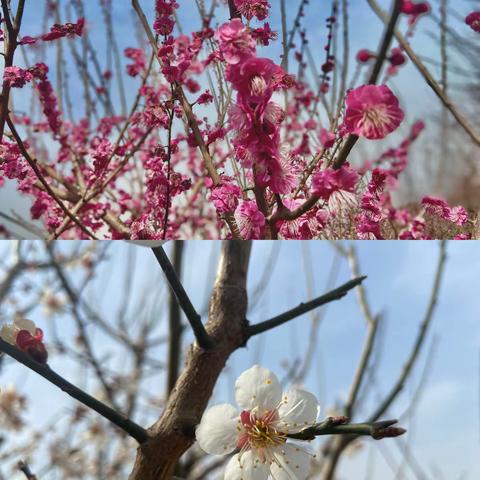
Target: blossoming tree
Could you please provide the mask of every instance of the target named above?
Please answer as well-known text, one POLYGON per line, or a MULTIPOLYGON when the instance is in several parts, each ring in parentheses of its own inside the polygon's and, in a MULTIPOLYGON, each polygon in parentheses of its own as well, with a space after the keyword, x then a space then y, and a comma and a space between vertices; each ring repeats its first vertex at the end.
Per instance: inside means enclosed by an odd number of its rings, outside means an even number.
MULTIPOLYGON (((476 236, 476 215, 435 196, 425 196, 420 203, 408 197, 398 206, 391 196, 408 165, 409 156, 425 126, 425 121, 405 120, 405 106, 399 98, 403 86, 393 87, 397 73, 410 61, 472 146, 480 146, 480 133, 423 61, 422 52, 413 51, 410 40, 427 16, 433 15, 431 4, 421 1, 393 0, 387 14, 375 0, 365 2, 385 28, 376 52, 358 46, 355 74, 351 75, 350 30, 357 27, 349 19, 349 3, 341 0, 312 5, 306 0, 292 2, 253 0, 192 1, 156 0, 153 12, 137 0, 120 7, 133 13, 141 39, 120 53, 113 12, 118 2, 103 0, 98 7, 104 24, 86 17, 84 0, 45 1, 46 12, 43 31, 29 31, 21 21, 31 7, 28 0, 2 0, 0 40, 4 46, 4 66, 0 108, 0 185, 14 181, 19 192, 31 199, 31 219, 41 221, 41 228, 5 211, 1 215, 32 234, 53 238, 121 238, 144 239, 187 238, 348 238, 375 239, 470 238, 476 236), (177 14, 191 3, 198 9, 202 22, 197 30, 185 33, 177 14), (313 38, 302 24, 310 8, 327 20, 322 38, 313 38), (109 47, 104 59, 91 38, 102 27, 109 47), (267 58, 262 50, 281 40, 283 57, 267 58), (394 147, 383 142, 402 124, 402 137, 394 147), (357 144, 376 145, 371 157, 357 155, 357 144), (272 11, 281 12, 281 25, 271 25, 272 11), (324 41, 325 51, 320 55, 309 46, 324 41), (83 94, 72 91, 71 77, 81 79, 75 85, 83 94), (289 25, 294 2, 298 9, 289 25), (56 62, 48 52, 56 50, 56 62)), ((459 37, 478 36, 478 11, 467 15, 459 37)), ((444 54, 442 72, 448 72, 444 54)), ((3 235, 12 235, 4 225, 3 235)))
MULTIPOLYGON (((25 415, 26 401, 36 392, 1 385, 0 412, 2 430, 11 428, 16 433, 0 451, 3 460, 19 462, 18 468, 29 478, 52 471, 56 475, 87 480, 93 478, 169 479, 173 477, 195 479, 220 478, 233 479, 333 479, 344 450, 368 437, 379 440, 405 434, 395 420, 384 419, 418 362, 433 316, 444 271, 446 245, 442 245, 428 309, 398 378, 389 379, 389 386, 361 421, 372 376, 378 366, 373 357, 380 345, 378 334, 382 319, 370 306, 355 249, 337 244, 338 254, 350 263, 352 280, 265 321, 247 321, 247 280, 251 243, 230 241, 222 245, 204 324, 181 282, 184 243, 172 243, 172 264, 161 246, 152 249, 170 287, 168 303, 157 291, 158 282, 148 281, 148 289, 135 289, 133 256, 139 247, 123 244, 123 255, 112 254, 113 243, 70 245, 28 243, 12 244, 13 253, 4 252, 5 273, 0 282, 0 298, 3 316, 0 334, 0 351, 50 382, 46 388, 58 387, 75 400, 74 408, 47 403, 53 420, 33 418, 34 434, 16 437, 28 421, 25 415), (303 332, 307 328, 298 317, 348 295, 355 288, 367 328, 364 343, 345 402, 329 414, 309 389, 305 379, 315 352, 309 346, 296 362, 289 362, 282 378, 254 362, 235 382, 235 406, 228 404, 222 395, 208 407, 216 384, 231 354, 249 345, 258 334, 268 339, 273 330, 293 320, 303 332), (120 261, 121 271, 125 271, 124 290, 112 310, 118 310, 118 318, 112 318, 86 294, 91 285, 94 291, 116 288, 116 279, 104 275, 119 276, 114 264, 120 261), (71 361, 88 375, 84 389, 67 379, 71 361), (25 317, 38 318, 37 303, 42 304, 48 319, 41 326, 25 317), (158 318, 164 310, 168 317, 168 337, 158 318), (165 395, 159 395, 158 380, 166 381, 165 395), (192 331, 192 342, 182 355, 182 347, 192 331), (45 282, 58 290, 45 290, 45 282)), ((317 342, 319 322, 312 322, 309 338, 311 346, 317 342)), ((266 275, 271 271, 271 262, 263 259, 266 275)), ((249 302, 255 303, 255 288, 249 302)), ((147 273, 142 265, 141 281, 147 273)), ((260 288, 265 291, 264 276, 260 288)), ((149 262, 149 270, 157 268, 149 262)))

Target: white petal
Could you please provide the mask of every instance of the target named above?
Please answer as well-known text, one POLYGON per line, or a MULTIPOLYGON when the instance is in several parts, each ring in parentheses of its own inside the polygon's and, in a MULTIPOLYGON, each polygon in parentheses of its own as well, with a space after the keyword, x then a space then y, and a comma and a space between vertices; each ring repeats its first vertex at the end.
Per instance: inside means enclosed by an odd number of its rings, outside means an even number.
POLYGON ((291 433, 295 433, 308 426, 316 422, 320 409, 317 399, 312 393, 299 389, 291 389, 283 394, 282 403, 278 410, 279 416, 279 420, 277 427, 279 430, 291 433))
POLYGON ((254 366, 242 373, 238 378, 235 385, 235 396, 237 404, 244 409, 250 411, 258 406, 259 411, 272 410, 277 407, 281 400, 281 395, 282 391, 281 386, 275 374, 268 370, 255 364, 254 366))
POLYGON ((155 247, 159 247, 166 243, 168 240, 163 241, 159 240, 126 240, 127 243, 130 243, 139 246, 147 247, 151 248, 155 247))
POLYGON ((25 318, 20 317, 16 317, 14 320, 14 325, 20 329, 21 330, 26 330, 33 336, 35 335, 37 327, 33 321, 25 318))
POLYGON ((18 331, 19 331, 17 327, 13 324, 7 324, 2 326, 0 330, 0 338, 1 338, 6 342, 12 345, 16 345, 16 339, 18 331))
POLYGON ((245 451, 239 458, 239 454, 234 455, 227 464, 224 476, 224 480, 266 480, 269 473, 269 466, 260 462, 256 456, 252 451, 245 451))
POLYGON ((276 450, 275 448, 274 460, 270 467, 271 475, 275 480, 305 480, 310 472, 312 455, 308 453, 308 449, 294 444, 286 444, 276 450))
POLYGON ((238 435, 237 427, 239 423, 239 415, 237 410, 234 406, 227 404, 221 404, 212 407, 206 410, 199 425, 196 430, 196 437, 200 447, 207 453, 217 455, 225 455, 232 452, 236 447, 238 435))

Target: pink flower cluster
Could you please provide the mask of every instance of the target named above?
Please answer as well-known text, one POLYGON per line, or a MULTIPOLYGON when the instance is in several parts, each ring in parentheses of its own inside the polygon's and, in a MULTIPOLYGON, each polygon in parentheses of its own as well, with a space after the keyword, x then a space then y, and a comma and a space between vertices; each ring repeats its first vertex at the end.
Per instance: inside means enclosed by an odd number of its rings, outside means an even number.
POLYGON ((169 36, 173 31, 175 23, 174 16, 175 10, 179 8, 178 3, 174 0, 156 0, 155 5, 156 19, 154 23, 154 29, 157 34, 163 37, 169 36))
POLYGON ((263 187, 270 187, 274 193, 289 193, 295 185, 295 179, 289 170, 290 166, 290 153, 280 147, 280 126, 285 116, 283 109, 270 99, 276 91, 290 87, 292 82, 288 75, 270 59, 257 57, 253 40, 247 28, 237 18, 221 27, 217 35, 221 55, 228 64, 226 71, 226 78, 237 92, 237 102, 229 109, 229 125, 235 133, 233 142, 236 155, 244 167, 253 169, 256 185, 263 187))
POLYGON ((466 16, 465 22, 471 29, 478 33, 480 33, 480 11, 475 11, 466 16))
POLYGON ((51 41, 59 39, 64 37, 77 35, 78 36, 82 36, 84 30, 85 22, 85 18, 81 18, 75 23, 67 23, 63 25, 57 24, 53 25, 49 33, 42 35, 41 39, 44 41, 51 41))
POLYGON ((269 13, 270 4, 269 4, 268 0, 234 0, 235 5, 238 10, 243 16, 249 20, 255 17, 259 20, 262 21, 266 19, 269 13))
POLYGON ((145 53, 143 49, 131 48, 127 48, 124 52, 126 58, 133 60, 133 64, 126 65, 128 76, 135 77, 137 76, 146 69, 146 60, 145 53))
POLYGON ((451 207, 443 200, 435 197, 427 196, 422 199, 422 204, 425 208, 426 213, 436 216, 460 226, 464 225, 468 220, 468 214, 465 209, 461 206, 451 207))
MULTIPOLYGON (((391 76, 397 73, 399 67, 406 64, 407 58, 405 54, 402 49, 397 47, 397 48, 392 49, 390 53, 387 57, 387 61, 389 62, 389 66, 387 72, 389 76, 391 76)), ((371 51, 367 49, 362 49, 357 52, 356 58, 359 63, 364 64, 369 62, 377 57, 376 53, 371 51)))
POLYGON ((42 105, 44 114, 46 117, 50 128, 53 134, 60 137, 62 133, 61 131, 62 125, 61 114, 59 110, 56 96, 52 85, 47 76, 49 70, 47 65, 43 63, 39 63, 34 66, 30 70, 37 82, 37 87, 40 97, 40 101, 42 105))
POLYGON ((332 168, 328 168, 315 174, 312 179, 312 194, 329 203, 331 211, 337 211, 342 209, 347 206, 355 206, 356 202, 354 193, 359 179, 358 173, 346 164, 336 171, 332 168))
POLYGON ((401 12, 409 16, 409 20, 408 21, 409 25, 414 25, 419 17, 430 12, 431 8, 429 3, 425 1, 423 2, 415 2, 411 0, 404 0, 401 8, 401 12))
POLYGON ((259 210, 255 202, 249 200, 241 203, 237 208, 235 212, 235 216, 242 238, 249 240, 260 239, 262 238, 262 233, 265 226, 266 220, 263 214, 259 210))
POLYGON ((6 85, 11 88, 21 88, 25 86, 29 82, 33 79, 33 75, 29 70, 25 70, 19 67, 13 66, 9 67, 6 67, 4 71, 3 80, 6 85))

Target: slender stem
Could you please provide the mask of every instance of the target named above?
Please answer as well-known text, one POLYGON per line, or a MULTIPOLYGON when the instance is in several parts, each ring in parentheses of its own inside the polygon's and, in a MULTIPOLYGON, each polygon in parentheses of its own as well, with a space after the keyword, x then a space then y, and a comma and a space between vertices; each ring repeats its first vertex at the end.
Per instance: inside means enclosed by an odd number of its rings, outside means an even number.
MULTIPOLYGON (((392 8, 392 12, 389 20, 386 24, 385 32, 378 51, 375 63, 372 69, 368 82, 371 85, 376 84, 395 33, 395 28, 401 12, 402 0, 394 0, 392 8)), ((342 149, 339 153, 333 165, 333 169, 339 169, 346 161, 351 151, 357 142, 359 137, 355 135, 349 135, 342 149)))
POLYGON ((1 339, 0 340, 0 350, 37 373, 69 395, 77 400, 81 403, 95 411, 108 420, 117 426, 140 443, 144 443, 148 438, 148 433, 145 429, 114 409, 96 399, 69 382, 51 369, 48 365, 39 363, 25 353, 1 339))
MULTIPOLYGON (((169 332, 168 355, 167 390, 168 394, 172 391, 179 375, 180 367, 182 330, 180 307, 172 290, 169 300, 169 332)), ((173 265, 177 275, 181 276, 181 272, 183 260, 184 243, 180 241, 174 242, 173 253, 173 265)))
POLYGON ((241 15, 237 8, 236 8, 234 0, 228 0, 228 4, 230 12, 230 18, 232 19, 237 18, 241 19, 241 15))
POLYGON ((179 304, 186 316, 193 330, 196 339, 199 346, 207 350, 213 348, 213 342, 206 330, 201 320, 200 316, 195 309, 188 296, 174 268, 162 247, 154 247, 152 250, 165 275, 176 298, 179 304))
POLYGON ((289 434, 286 436, 289 438, 303 440, 313 440, 316 436, 331 435, 345 435, 370 436, 376 440, 387 438, 391 438, 400 436, 407 432, 405 429, 393 426, 399 421, 395 420, 388 420, 384 421, 350 424, 348 417, 328 417, 325 421, 306 428, 297 433, 289 434))
POLYGON ((363 276, 349 281, 333 290, 315 299, 305 303, 301 303, 300 305, 277 316, 265 321, 248 327, 248 337, 256 335, 277 327, 301 315, 332 301, 341 299, 352 289, 359 285, 368 277, 363 276))
POLYGON ((38 480, 37 476, 34 474, 28 465, 25 461, 19 461, 17 465, 19 470, 24 474, 27 479, 28 480, 38 480))
MULTIPOLYGON (((474 129, 474 128, 464 116, 463 114, 459 112, 443 89, 435 80, 429 71, 415 53, 404 36, 400 32, 395 29, 394 34, 397 40, 403 49, 424 79, 443 104, 451 113, 460 126, 461 126, 474 142, 476 145, 480 146, 480 133, 474 129)), ((375 0, 367 0, 373 11, 382 21, 386 22, 386 15, 375 0)))
POLYGON ((447 257, 446 254, 446 241, 440 242, 440 250, 437 269, 435 276, 430 298, 425 316, 420 326, 419 331, 410 355, 406 362, 398 379, 384 399, 371 416, 371 420, 377 419, 386 412, 389 407, 397 397, 402 390, 417 361, 419 355, 421 351, 431 324, 437 303, 444 274, 447 257))

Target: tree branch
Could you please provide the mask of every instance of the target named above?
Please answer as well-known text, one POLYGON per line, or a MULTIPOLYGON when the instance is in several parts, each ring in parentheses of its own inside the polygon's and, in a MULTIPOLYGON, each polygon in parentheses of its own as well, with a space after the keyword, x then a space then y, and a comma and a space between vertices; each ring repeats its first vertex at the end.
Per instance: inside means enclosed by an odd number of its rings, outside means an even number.
POLYGON ((391 438, 400 436, 407 432, 405 429, 392 426, 399 422, 396 420, 390 420, 364 423, 350 424, 348 417, 330 417, 323 421, 304 429, 297 433, 287 435, 288 438, 303 440, 314 440, 317 436, 330 435, 346 435, 369 436, 376 440, 387 438, 391 438))
MULTIPOLYGON (((368 82, 371 85, 376 84, 377 81, 395 33, 395 28, 401 12, 402 0, 394 0, 391 13, 390 18, 386 23, 385 32, 379 48, 375 63, 372 69, 368 82)), ((357 135, 349 135, 346 141, 334 162, 333 168, 338 169, 345 163, 351 151, 357 142, 359 138, 357 135)))
MULTIPOLYGON (((460 126, 461 126, 474 142, 478 146, 480 146, 480 135, 468 121, 456 108, 448 96, 439 84, 435 80, 427 68, 413 50, 407 40, 398 30, 394 29, 393 33, 401 46, 424 79, 431 88, 442 103, 451 113, 460 126)), ((375 0, 366 0, 374 12, 383 22, 387 21, 386 15, 375 0)))
POLYGON ((24 365, 34 371, 78 401, 95 411, 121 429, 140 443, 145 442, 148 438, 148 434, 145 429, 128 418, 110 407, 91 396, 71 383, 55 372, 47 365, 39 363, 25 353, 1 339, 0 340, 0 350, 24 365))
POLYGON ((228 0, 228 2, 230 13, 230 19, 233 20, 234 18, 238 18, 241 19, 241 15, 237 8, 236 8, 234 0, 228 0))
POLYGON ((248 338, 277 327, 301 315, 332 301, 341 299, 352 289, 359 285, 368 277, 362 276, 349 281, 333 290, 306 303, 302 303, 296 307, 268 320, 248 327, 248 338))
MULTIPOLYGON (((176 299, 176 296, 172 290, 169 300, 169 332, 168 355, 167 390, 169 395, 172 391, 179 374, 180 366, 182 338, 182 328, 180 308, 179 303, 176 299)), ((173 266, 178 275, 181 275, 184 246, 184 242, 176 241, 173 247, 173 266)))
POLYGON ((211 349, 214 345, 212 340, 206 331, 200 316, 196 311, 190 300, 169 259, 162 247, 154 247, 152 250, 165 275, 176 298, 179 304, 186 316, 193 330, 197 342, 200 347, 206 350, 211 349))
POLYGON ((440 242, 440 250, 437 269, 427 310, 424 318, 422 322, 416 339, 410 355, 405 364, 397 381, 392 387, 388 394, 370 418, 373 421, 383 415, 398 395, 402 390, 417 360, 423 345, 425 341, 428 330, 431 323, 437 302, 446 262, 446 241, 440 242))
POLYGON ((27 480, 38 480, 37 476, 33 473, 28 465, 25 461, 19 461, 17 465, 19 470, 26 476, 27 480))

